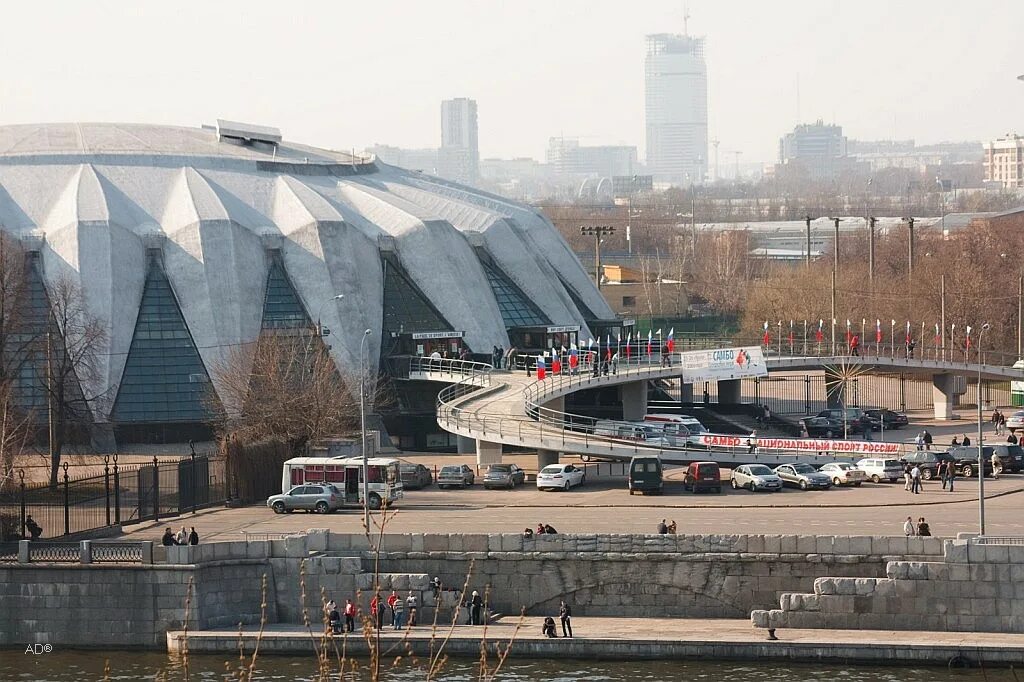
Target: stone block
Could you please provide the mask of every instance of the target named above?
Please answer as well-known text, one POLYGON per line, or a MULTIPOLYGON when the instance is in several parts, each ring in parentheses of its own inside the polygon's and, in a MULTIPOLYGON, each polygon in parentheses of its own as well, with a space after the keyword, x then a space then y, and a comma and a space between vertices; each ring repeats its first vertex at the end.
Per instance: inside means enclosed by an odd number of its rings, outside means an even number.
POLYGON ((987 560, 992 563, 1009 563, 1009 547, 1002 545, 990 545, 986 547, 987 560))
POLYGON ((284 556, 290 558, 303 558, 307 556, 306 535, 290 535, 284 539, 284 556))
POLYGON ((817 543, 817 536, 809 535, 800 535, 796 537, 796 553, 801 554, 811 554, 816 553, 817 543))
POLYGON ((423 543, 424 551, 429 552, 445 552, 449 551, 449 535, 433 534, 428 534, 423 536, 423 543))
POLYGON ((808 553, 815 553, 820 555, 824 554, 826 555, 835 553, 835 537, 823 535, 815 537, 815 549, 808 553))
POLYGON ((968 560, 968 545, 966 540, 956 540, 945 543, 944 548, 944 555, 946 563, 966 563, 968 560))
POLYGON ((855 594, 861 596, 870 595, 874 593, 877 579, 873 578, 854 578, 855 588, 855 594))
POLYGON ((408 553, 412 547, 412 536, 408 534, 388 533, 382 537, 382 551, 398 553, 408 553))
POLYGON ((925 550, 925 545, 924 541, 926 538, 915 536, 907 537, 907 553, 911 555, 923 555, 925 550))
POLYGON ((848 553, 854 555, 860 555, 864 556, 872 554, 872 545, 870 536, 850 536, 848 539, 848 553))
POLYGON ((753 627, 760 628, 767 628, 769 623, 769 612, 766 610, 755 610, 751 612, 751 623, 753 627))
POLYGON ((815 593, 821 595, 833 595, 837 594, 835 579, 828 577, 821 577, 815 579, 813 584, 815 593))
MULTIPOLYGON (((468 552, 488 552, 488 535, 474 534, 463 536, 463 551, 468 552)), ((555 538, 559 536, 551 536, 555 538)))
POLYGON ((510 552, 519 552, 523 550, 523 542, 524 538, 518 534, 506 534, 500 536, 501 540, 501 551, 510 552))
POLYGON ((782 536, 776 535, 765 535, 763 538, 763 552, 771 554, 778 554, 782 552, 782 536))
POLYGON ((779 554, 797 554, 798 537, 794 535, 783 535, 779 537, 780 545, 779 554))

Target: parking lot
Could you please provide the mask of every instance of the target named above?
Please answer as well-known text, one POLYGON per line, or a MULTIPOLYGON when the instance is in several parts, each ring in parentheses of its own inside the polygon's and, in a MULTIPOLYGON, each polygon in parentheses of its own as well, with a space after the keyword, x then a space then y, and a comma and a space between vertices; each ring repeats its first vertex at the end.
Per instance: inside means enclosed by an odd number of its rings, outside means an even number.
MULTIPOLYGON (((927 517, 934 535, 947 536, 978 530, 977 479, 957 478, 954 493, 943 491, 940 481, 926 481, 920 494, 906 492, 902 483, 865 483, 861 486, 802 491, 791 487, 776 494, 729 489, 725 470, 722 494, 693 494, 682 490, 682 467, 667 467, 663 495, 629 496, 621 464, 587 463, 567 458, 588 471, 585 485, 566 492, 538 491, 532 480, 512 490, 485 490, 479 483, 464 489, 439 490, 436 486, 406 492, 388 523, 390 533, 453 532, 476 533, 520 532, 526 527, 548 522, 561 532, 612 533, 653 532, 661 518, 676 522, 680 533, 743 533, 900 534, 905 517, 927 517)), ((361 511, 348 509, 327 515, 299 513, 277 515, 261 504, 243 508, 205 510, 196 515, 168 519, 158 524, 148 523, 126 528, 130 536, 158 540, 165 526, 195 525, 204 540, 239 540, 244 532, 280 533, 316 527, 354 533, 363 532, 361 511)), ((1024 534, 1024 516, 1020 512, 1024 496, 1024 473, 985 479, 987 533, 1013 536, 1024 534)), ((472 455, 411 455, 404 458, 428 466, 476 462, 472 455)), ((504 458, 526 468, 536 461, 535 456, 519 455, 504 458)))

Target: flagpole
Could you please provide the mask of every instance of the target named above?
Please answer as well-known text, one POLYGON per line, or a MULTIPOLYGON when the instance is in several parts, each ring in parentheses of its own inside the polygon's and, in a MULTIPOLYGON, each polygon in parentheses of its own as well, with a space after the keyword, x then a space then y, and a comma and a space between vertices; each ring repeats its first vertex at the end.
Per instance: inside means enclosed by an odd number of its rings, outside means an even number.
POLYGON ((803 353, 805 356, 808 354, 807 347, 807 334, 808 324, 806 318, 803 322, 803 353))

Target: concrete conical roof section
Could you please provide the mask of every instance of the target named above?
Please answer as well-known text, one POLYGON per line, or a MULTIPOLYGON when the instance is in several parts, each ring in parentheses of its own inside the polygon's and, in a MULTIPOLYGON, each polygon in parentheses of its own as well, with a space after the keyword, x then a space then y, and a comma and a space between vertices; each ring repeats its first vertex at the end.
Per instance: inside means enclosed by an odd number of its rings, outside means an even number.
POLYGON ((274 185, 274 193, 271 218, 285 235, 313 223, 342 223, 344 219, 340 212, 318 193, 306 184, 291 176, 283 175, 277 178, 274 185))
POLYGON ((81 164, 71 177, 56 201, 50 209, 44 223, 49 230, 55 230, 78 223, 109 223, 110 213, 100 180, 91 164, 81 164))
POLYGON ((181 169, 169 195, 161 221, 164 230, 169 234, 198 222, 215 221, 229 221, 230 217, 226 208, 205 178, 190 166, 181 169))

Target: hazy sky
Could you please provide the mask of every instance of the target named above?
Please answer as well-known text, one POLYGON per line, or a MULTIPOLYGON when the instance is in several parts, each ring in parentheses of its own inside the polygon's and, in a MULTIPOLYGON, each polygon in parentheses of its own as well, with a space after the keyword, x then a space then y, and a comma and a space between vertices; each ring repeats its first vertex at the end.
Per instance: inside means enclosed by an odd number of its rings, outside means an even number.
MULTIPOLYGON (((624 143, 644 146, 643 67, 645 33, 683 31, 684 2, 653 0, 448 0, 300 1, 36 2, 4 3, 4 35, 0 45, 0 123, 51 121, 129 121, 198 125, 220 117, 278 126, 287 139, 342 149, 360 149, 377 142, 409 147, 438 145, 440 99, 464 95, 478 100, 481 156, 542 156, 549 136, 579 136, 584 144, 624 143)), ((742 150, 741 162, 775 160, 778 137, 798 121, 808 121, 819 118, 840 123, 848 136, 862 139, 914 137, 919 142, 991 138, 1015 129, 1024 133, 1024 47, 1024 3, 1019 0, 877 0, 787 1, 691 0, 689 32, 707 37, 710 135, 721 139, 721 151, 742 150)))

